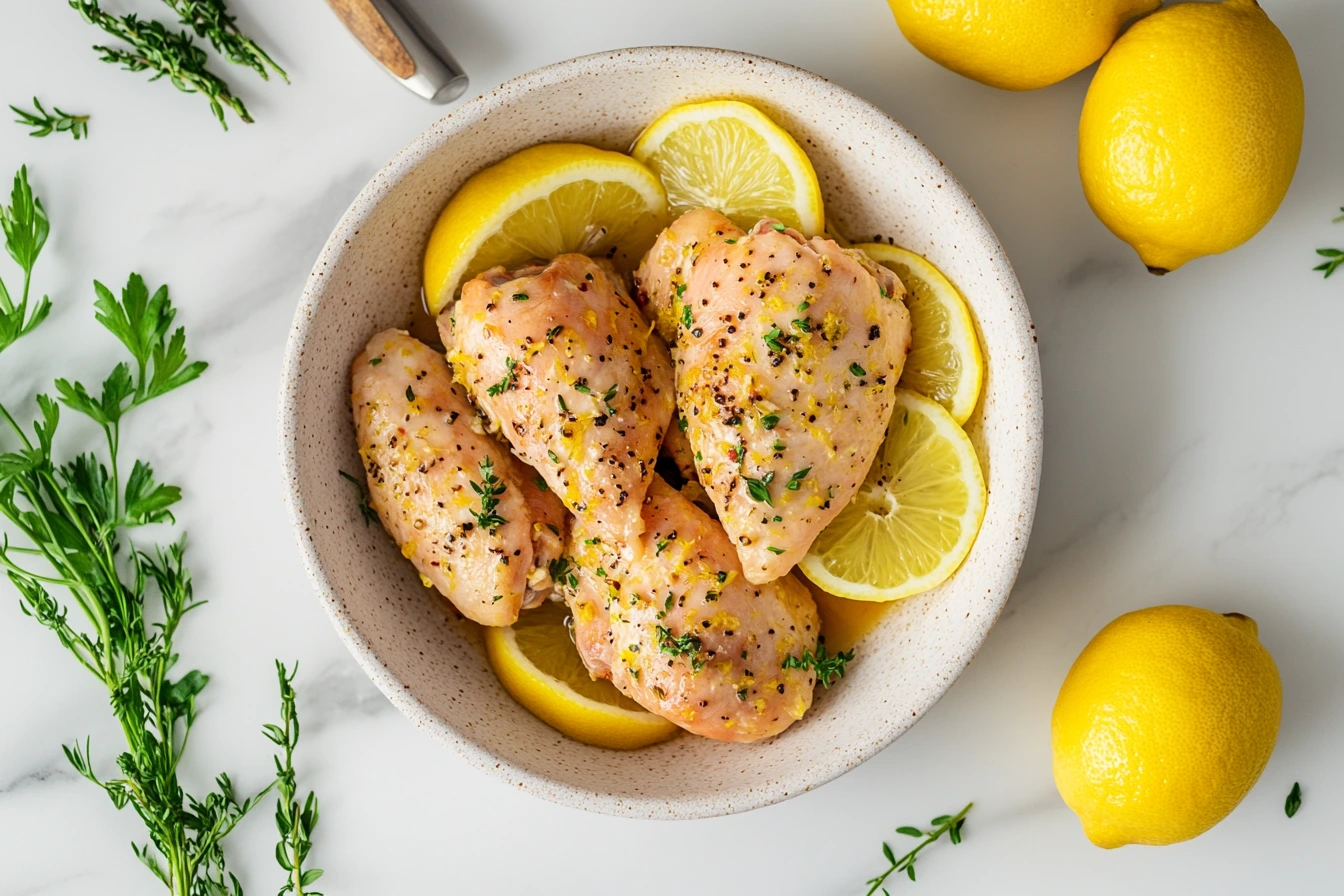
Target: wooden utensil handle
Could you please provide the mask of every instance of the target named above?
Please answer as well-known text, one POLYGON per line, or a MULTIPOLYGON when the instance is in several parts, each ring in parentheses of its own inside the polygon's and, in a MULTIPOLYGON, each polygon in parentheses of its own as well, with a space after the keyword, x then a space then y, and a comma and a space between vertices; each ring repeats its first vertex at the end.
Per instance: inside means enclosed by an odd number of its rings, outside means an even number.
POLYGON ((328 4, 347 27, 373 56, 395 76, 404 79, 414 76, 416 72, 415 62, 402 42, 393 31, 383 16, 370 0, 327 0, 328 4))

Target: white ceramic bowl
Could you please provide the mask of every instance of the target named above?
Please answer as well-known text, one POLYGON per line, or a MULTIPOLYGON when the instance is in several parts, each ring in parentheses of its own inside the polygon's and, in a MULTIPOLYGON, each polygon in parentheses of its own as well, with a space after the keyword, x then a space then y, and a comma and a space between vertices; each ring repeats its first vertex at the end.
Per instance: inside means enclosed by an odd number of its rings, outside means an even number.
POLYGON ((690 818, 739 812, 789 798, 826 782, 868 759, 915 723, 955 680, 988 634, 1007 599, 1027 544, 1035 507, 1042 445, 1040 375, 1032 325, 1017 280, 996 238, 975 205, 943 165, 906 129, 866 101, 811 73, 767 59, 715 49, 639 48, 578 58, 526 74, 462 106, 421 134, 365 186, 333 233, 314 266, 297 311, 284 365, 280 417, 281 451, 292 520, 309 573, 339 633, 374 682, 402 712, 481 768, 542 797, 593 811, 637 817, 690 818), (968 426, 988 475, 989 507, 978 540, 960 571, 938 590, 902 603, 863 642, 846 678, 819 696, 809 714, 776 740, 749 745, 727 745, 688 735, 635 753, 608 751, 570 741, 533 717, 506 694, 489 669, 476 631, 453 618, 444 600, 425 588, 380 527, 363 525, 352 488, 337 471, 359 471, 349 404, 348 366, 370 335, 384 327, 408 325, 419 305, 421 253, 441 207, 469 175, 526 146, 545 141, 578 141, 624 151, 647 123, 677 103, 719 97, 736 97, 758 105, 797 138, 816 165, 831 226, 857 241, 886 237, 929 258, 963 290, 978 324, 989 366, 981 405, 968 426))

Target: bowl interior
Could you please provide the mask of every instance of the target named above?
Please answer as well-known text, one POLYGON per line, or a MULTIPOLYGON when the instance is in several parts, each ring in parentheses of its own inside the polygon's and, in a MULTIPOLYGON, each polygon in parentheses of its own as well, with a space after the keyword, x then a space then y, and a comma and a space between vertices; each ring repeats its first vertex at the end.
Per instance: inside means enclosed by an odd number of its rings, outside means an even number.
POLYGON ((697 817, 741 811, 796 795, 857 765, 905 731, 943 694, 981 644, 1008 597, 1029 534, 1038 480, 1041 428, 1038 362, 1027 311, 1010 266, 980 213, 951 175, 913 136, 879 110, 817 76, 770 60, 713 49, 647 48, 585 57, 528 74, 460 108, 425 132, 372 180, 339 224, 313 270, 295 320, 285 366, 280 422, 291 513, 310 572, 338 630, 374 681, 413 721, 447 741, 476 764, 544 797, 600 812, 650 817, 697 817), (489 669, 475 630, 454 618, 443 600, 425 588, 382 530, 362 524, 349 484, 337 472, 359 470, 348 398, 348 365, 372 333, 389 326, 407 326, 419 308, 421 251, 441 207, 470 174, 526 146, 545 141, 579 141, 624 151, 648 122, 676 103, 718 97, 736 97, 758 105, 800 140, 818 170, 831 227, 855 240, 888 239, 929 257, 962 289, 976 318, 989 364, 981 406, 969 425, 986 471, 990 498, 982 530, 966 563, 947 584, 892 610, 860 646, 847 678, 819 696, 809 715, 774 741, 728 746, 688 735, 632 754, 602 750, 569 740, 535 719, 504 692, 489 669))

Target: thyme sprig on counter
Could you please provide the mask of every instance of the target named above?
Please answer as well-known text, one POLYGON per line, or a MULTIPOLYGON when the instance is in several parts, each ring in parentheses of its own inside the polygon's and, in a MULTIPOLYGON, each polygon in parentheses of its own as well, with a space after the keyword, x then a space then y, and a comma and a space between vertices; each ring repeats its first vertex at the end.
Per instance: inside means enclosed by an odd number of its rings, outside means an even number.
POLYGON ((882 842, 882 853, 890 865, 884 872, 866 882, 869 887, 866 896, 871 896, 880 890, 886 896, 890 895, 884 884, 892 874, 904 872, 911 882, 916 879, 915 863, 919 853, 946 833, 953 845, 961 844, 961 832, 965 818, 974 804, 969 802, 956 816, 943 815, 932 819, 930 823, 931 829, 926 831, 914 826, 903 826, 896 829, 897 833, 923 839, 921 843, 903 856, 897 858, 892 848, 886 842, 882 842))
POLYGON ((319 811, 316 795, 310 791, 302 805, 298 802, 296 774, 293 764, 293 755, 299 739, 300 726, 296 708, 296 696, 292 683, 298 669, 297 662, 292 672, 277 660, 276 665, 281 697, 281 725, 264 725, 264 734, 284 751, 284 758, 275 755, 276 785, 279 795, 276 812, 276 823, 280 836, 275 852, 278 863, 287 873, 287 882, 279 891, 279 896, 290 893, 300 896, 323 896, 318 892, 305 889, 323 875, 323 870, 314 868, 305 869, 303 865, 312 847, 312 833, 318 823, 319 811))
POLYGON ((89 115, 74 115, 54 106, 52 112, 48 113, 37 97, 33 97, 32 103, 36 111, 32 112, 13 105, 8 106, 18 117, 16 123, 33 129, 29 135, 33 137, 44 137, 54 133, 70 133, 73 139, 77 141, 88 136, 88 127, 89 115))
MULTIPOLYGON (((1326 260, 1312 269, 1314 271, 1322 271, 1325 278, 1331 276, 1339 267, 1344 266, 1344 249, 1332 248, 1316 249, 1316 254, 1326 259, 1326 260)), ((1332 219, 1332 223, 1344 222, 1344 206, 1340 208, 1342 214, 1332 219)))
MULTIPOLYGON (((206 369, 204 362, 188 362, 183 328, 172 329, 175 313, 165 287, 151 294, 140 276, 132 274, 119 298, 97 283, 96 317, 126 348, 132 360, 115 365, 96 395, 80 381, 56 380, 57 397, 37 395, 38 420, 27 431, 0 402, 0 515, 11 531, 0 533, 0 565, 19 594, 21 611, 51 633, 105 688, 126 744, 109 777, 98 771, 89 740, 62 748, 75 770, 104 791, 117 809, 131 807, 145 825, 149 842, 131 844, 135 856, 176 896, 242 896, 242 887, 226 866, 222 842, 276 782, 240 800, 225 773, 203 797, 185 791, 178 774, 197 714, 196 700, 210 679, 199 670, 181 672, 175 638, 183 619, 205 603, 195 598, 182 538, 166 546, 141 548, 131 542, 131 531, 150 524, 171 524, 181 489, 157 480, 151 467, 138 459, 123 479, 119 454, 122 419, 134 409, 192 381, 206 369), (54 446, 63 406, 95 421, 107 442, 103 458, 90 451, 61 463, 54 446), (69 605, 52 592, 67 592, 69 605)), ((30 276, 49 232, 49 222, 22 169, 15 178, 11 205, 0 209, 7 251, 24 272, 24 287, 18 303, 0 286, 0 353, 43 322, 51 305, 46 298, 30 307, 30 276)))
POLYGON ((285 70, 253 40, 241 32, 236 23, 236 18, 229 13, 223 0, 162 0, 178 17, 180 23, 190 28, 196 36, 208 40, 215 50, 232 63, 251 68, 264 80, 269 80, 272 71, 289 84, 289 79, 285 70))
MULTIPOLYGON (((229 129, 224 110, 230 108, 241 121, 251 123, 253 119, 242 100, 233 93, 228 83, 209 69, 209 56, 188 31, 173 31, 157 20, 143 19, 134 14, 114 15, 103 10, 97 0, 68 0, 69 5, 87 21, 124 44, 117 46, 95 45, 101 60, 133 72, 152 72, 151 81, 165 78, 182 92, 200 94, 206 98, 214 115, 224 129, 229 129)), ((288 80, 284 73, 255 43, 241 35, 221 0, 164 0, 179 16, 180 20, 199 36, 208 40, 229 60, 249 67, 266 77, 268 65, 288 80)))

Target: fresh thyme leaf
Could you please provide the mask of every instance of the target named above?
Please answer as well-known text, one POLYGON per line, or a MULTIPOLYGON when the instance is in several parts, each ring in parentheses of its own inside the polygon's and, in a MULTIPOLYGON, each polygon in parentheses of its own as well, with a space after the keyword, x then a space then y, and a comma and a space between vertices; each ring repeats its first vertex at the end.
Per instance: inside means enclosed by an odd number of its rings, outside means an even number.
POLYGON ((492 397, 497 397, 510 389, 516 384, 517 378, 516 362, 510 357, 506 357, 506 374, 499 382, 492 385, 487 389, 487 394, 492 397))
POLYGON ((512 300, 516 302, 523 302, 528 301, 530 297, 527 293, 517 293, 512 295, 512 300))
POLYGON ((772 224, 772 228, 778 232, 784 232, 786 228, 784 224, 780 222, 776 222, 772 224))
POLYGON ((785 549, 780 547, 772 546, 767 546, 767 550, 774 554, 779 555, 785 553, 785 549))
POLYGON ((556 325, 549 329, 546 334, 546 339, 548 343, 553 343, 554 339, 563 329, 563 325, 556 325))
POLYGON ((495 512, 499 502, 498 497, 507 491, 507 486, 494 473, 493 460, 488 455, 479 463, 479 471, 482 477, 482 483, 470 482, 471 487, 481 499, 481 511, 471 511, 476 520, 478 526, 493 534, 498 527, 505 524, 507 520, 495 512))
POLYGON ((810 467, 794 472, 785 487, 788 490, 797 491, 801 483, 810 472, 811 468, 810 467))
POLYGON ((685 328, 690 329, 693 325, 693 321, 691 309, 689 304, 683 304, 682 309, 682 323, 685 328))
POLYGON ((370 523, 378 522, 378 513, 370 506, 368 494, 365 483, 356 477, 343 470, 338 470, 339 474, 356 488, 359 498, 358 507, 367 527, 370 523))
POLYGON ((262 729, 265 736, 284 751, 284 758, 275 755, 276 787, 279 795, 275 819, 280 838, 275 851, 276 860, 287 875, 287 881, 278 894, 294 893, 298 896, 323 896, 305 888, 322 876, 323 870, 314 868, 304 869, 304 863, 312 847, 312 834, 318 822, 319 810, 316 794, 310 791, 301 805, 297 798, 298 792, 293 757, 300 735, 300 726, 296 708, 296 695, 292 683, 298 671, 297 661, 292 672, 277 660, 276 666, 281 698, 281 725, 266 724, 262 729))
POLYGON ((12 105, 8 107, 18 116, 16 123, 33 129, 29 135, 33 137, 44 137, 54 133, 69 132, 75 141, 88 136, 88 127, 89 115, 74 115, 54 106, 52 113, 48 113, 36 96, 32 101, 36 111, 31 112, 12 105))
POLYGON ((785 350, 781 340, 783 334, 779 327, 775 326, 762 337, 768 348, 772 353, 781 353, 785 350))
POLYGON ((208 40, 217 52, 233 63, 251 68, 264 80, 269 80, 268 69, 275 72, 288 84, 289 80, 286 72, 254 41, 241 33, 236 24, 235 17, 228 13, 224 0, 162 0, 165 4, 177 14, 181 24, 191 29, 197 37, 208 40))
POLYGON ((1288 818, 1293 818, 1302 805, 1302 794, 1300 783, 1295 782, 1292 787, 1285 801, 1285 813, 1288 818))
POLYGON ((774 479, 774 471, 770 471, 760 478, 743 477, 748 489, 749 496, 754 500, 773 507, 773 503, 769 489, 769 485, 774 479))
POLYGON ((818 639, 817 649, 815 653, 810 649, 805 649, 800 657, 792 655, 787 655, 781 665, 783 669, 812 669, 819 683, 828 688, 834 679, 844 677, 847 663, 854 658, 854 650, 842 651, 833 655, 829 655, 823 637, 818 639))
POLYGON ((768 430, 772 430, 777 426, 780 421, 780 416, 775 413, 770 413, 761 417, 761 423, 764 429, 768 430))
POLYGON ((661 539, 656 542, 656 549, 655 556, 660 555, 668 546, 670 542, 665 539, 661 539))
POLYGON ((549 486, 543 477, 539 475, 534 477, 534 483, 540 491, 545 492, 549 490, 549 486))
POLYGON ((954 846, 962 842, 961 832, 967 815, 974 804, 969 802, 956 816, 940 816, 931 823, 933 829, 926 832, 917 827, 905 826, 897 828, 895 832, 923 839, 922 843, 898 858, 888 843, 882 842, 882 853, 889 866, 885 871, 866 882, 869 887, 865 896, 872 896, 880 890, 887 894, 884 884, 892 874, 904 873, 912 881, 916 880, 915 869, 916 858, 922 850, 946 834, 954 846))
MULTIPOLYGON (((1314 271, 1322 271, 1325 278, 1330 277, 1339 267, 1344 266, 1344 250, 1333 248, 1317 249, 1316 254, 1326 259, 1326 260, 1312 269, 1314 271)), ((1340 208, 1342 214, 1332 219, 1332 223, 1344 222, 1344 206, 1340 208)))
POLYGON ((416 397, 412 387, 408 386, 405 393, 407 402, 414 402, 416 399, 416 397))
POLYGON ((384 358, 381 357, 374 357, 369 360, 369 366, 377 366, 381 364, 384 358))
POLYGON ((862 377, 866 375, 866 370, 856 362, 850 365, 849 370, 851 374, 858 377, 862 377))
POLYGON ((245 124, 253 121, 243 101, 234 95, 226 82, 208 69, 208 55, 186 31, 173 32, 156 20, 142 20, 134 14, 115 16, 102 10, 97 0, 68 0, 69 4, 89 23, 125 43, 125 47, 94 46, 102 61, 118 65, 130 72, 152 72, 151 81, 165 78, 183 93, 198 93, 206 98, 214 115, 224 129, 228 129, 224 109, 229 107, 245 124))

